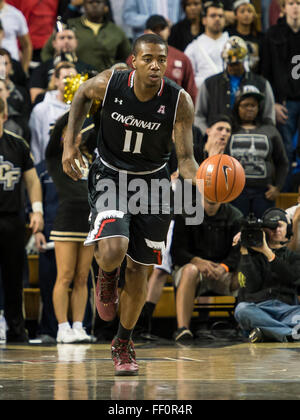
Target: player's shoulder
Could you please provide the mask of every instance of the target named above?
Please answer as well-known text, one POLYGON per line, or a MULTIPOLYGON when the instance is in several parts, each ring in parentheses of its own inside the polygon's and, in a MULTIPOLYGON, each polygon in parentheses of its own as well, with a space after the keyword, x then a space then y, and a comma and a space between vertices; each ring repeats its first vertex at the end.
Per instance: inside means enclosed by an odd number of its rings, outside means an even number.
POLYGON ((26 140, 24 138, 17 134, 9 130, 5 129, 4 130, 4 134, 7 141, 16 143, 17 144, 28 149, 30 149, 30 147, 26 140))

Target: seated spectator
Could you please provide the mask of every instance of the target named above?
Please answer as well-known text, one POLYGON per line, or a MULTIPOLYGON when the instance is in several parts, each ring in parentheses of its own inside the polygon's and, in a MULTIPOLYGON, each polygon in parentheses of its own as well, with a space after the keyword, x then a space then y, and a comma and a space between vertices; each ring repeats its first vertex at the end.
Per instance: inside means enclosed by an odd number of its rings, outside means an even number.
POLYGON ((28 90, 26 87, 17 85, 14 83, 11 77, 13 74, 13 68, 11 56, 7 50, 0 48, 0 72, 1 78, 5 80, 6 85, 9 91, 9 97, 7 100, 8 104, 10 105, 18 112, 23 116, 26 121, 28 121, 30 115, 31 109, 31 102, 28 90))
POLYGON ((30 62, 32 57, 32 45, 26 20, 23 14, 16 8, 8 4, 4 0, 0 0, 0 18, 1 24, 4 30, 4 37, 2 41, 2 47, 8 50, 13 59, 21 62, 24 71, 28 74, 30 62), (20 55, 18 44, 21 46, 21 53, 20 55))
MULTIPOLYGON (((140 327, 140 331, 147 339, 151 338, 151 319, 156 306, 159 300, 165 284, 168 278, 172 273, 172 269, 173 265, 170 251, 172 242, 174 221, 172 221, 168 233, 166 249, 162 260, 162 264, 155 266, 148 283, 148 292, 146 301, 137 326, 140 327)), ((193 126, 194 157, 199 165, 208 157, 224 152, 227 143, 231 134, 231 120, 226 116, 222 115, 218 115, 207 130, 206 137, 202 137, 199 129, 193 126)), ((170 172, 173 174, 171 178, 174 191, 176 188, 176 183, 178 176, 177 170, 178 164, 175 151, 174 150, 169 161, 170 172)))
POLYGON ((258 17, 254 5, 250 3, 250 0, 236 0, 234 3, 234 10, 236 18, 235 24, 227 28, 227 30, 230 36, 237 36, 241 38, 246 42, 248 49, 248 54, 249 68, 254 71, 258 73, 260 72, 260 56, 262 47, 263 35, 259 30, 258 21, 258 17))
POLYGON ((181 20, 177 23, 172 26, 170 35, 168 40, 168 44, 182 51, 185 51, 186 47, 196 38, 204 31, 201 20, 202 2, 201 0, 182 0, 182 7, 185 14, 185 18, 181 20))
POLYGON ((184 52, 190 58, 194 71, 197 88, 199 88, 206 78, 222 71, 223 67, 223 63, 221 54, 225 44, 229 37, 228 33, 224 32, 225 20, 224 8, 222 3, 215 1, 213 2, 208 2, 204 5, 203 18, 204 33, 197 38, 191 43, 187 47, 184 52))
POLYGON ((52 43, 54 49, 54 53, 53 57, 40 65, 31 75, 29 84, 32 103, 35 103, 36 98, 47 91, 52 75, 53 76, 55 66, 61 61, 68 61, 74 63, 75 66, 78 73, 82 73, 93 70, 93 69, 90 65, 79 60, 76 54, 78 43, 74 30, 59 21, 57 21, 55 32, 52 43))
MULTIPOLYGON (((125 62, 131 51, 131 45, 123 30, 109 20, 109 10, 107 0, 84 0, 83 6, 84 8, 84 15, 81 17, 67 20, 67 25, 75 31, 78 43, 78 46, 76 51, 78 59, 88 64, 99 72, 106 70, 114 64, 118 62, 125 62)), ((43 61, 47 61, 53 57, 53 53, 52 38, 50 38, 43 49, 41 56, 43 61)))
POLYGON ((49 140, 49 134, 50 126, 54 124, 59 117, 69 110, 70 106, 64 102, 65 78, 76 75, 77 72, 74 64, 67 62, 62 62, 55 68, 54 77, 54 82, 57 90, 47 92, 43 101, 34 107, 30 119, 29 124, 31 131, 31 149, 36 165, 45 159, 45 153, 49 140))
POLYGON ((300 236, 299 232, 300 224, 299 225, 300 219, 300 188, 298 185, 298 196, 297 203, 293 206, 290 207, 285 210, 287 214, 289 219, 292 221, 293 233, 292 237, 287 245, 289 249, 299 252, 300 250, 300 236))
POLYGON ((33 49, 33 53, 32 60, 37 63, 40 62, 40 54, 41 50, 51 35, 52 31, 57 15, 59 0, 49 0, 45 1, 29 0, 7 0, 7 3, 15 7, 22 12, 26 20, 29 29, 29 33, 33 49))
MULTIPOLYGON (((195 103, 197 95, 197 90, 195 82, 194 73, 190 60, 185 54, 170 45, 168 48, 168 54, 167 67, 165 76, 174 81, 180 86, 182 86, 190 95, 195 103)), ((170 33, 170 29, 167 20, 163 16, 157 15, 153 15, 147 20, 146 25, 145 34, 150 33, 154 33, 158 35, 167 42, 170 33)), ((132 67, 132 56, 130 56, 127 61, 128 65, 132 67)))
POLYGON ((232 117, 232 110, 234 106, 237 91, 245 85, 255 85, 264 95, 264 100, 262 104, 263 114, 263 118, 275 124, 275 119, 274 96, 270 83, 261 76, 247 69, 246 63, 248 50, 245 42, 240 37, 232 36, 225 45, 222 54, 225 66, 226 67, 224 71, 205 80, 198 92, 197 102, 195 116, 195 125, 199 127, 204 135, 208 123, 217 113, 226 114, 232 117))
POLYGON ((233 239, 240 229, 240 222, 242 218, 242 213, 230 204, 215 203, 204 198, 204 219, 201 225, 187 226, 182 215, 176 215, 171 250, 172 260, 175 267, 174 283, 176 288, 176 312, 178 328, 174 335, 175 342, 188 342, 193 339, 193 335, 189 328, 193 311, 195 296, 199 296, 209 291, 221 295, 235 295, 238 289, 237 268, 239 260, 239 249, 232 246, 233 239))
POLYGON ((233 203, 246 217, 250 213, 254 213, 256 217, 261 218, 265 210, 275 205, 275 201, 283 187, 288 171, 288 161, 282 139, 279 132, 273 124, 270 124, 263 119, 261 104, 264 97, 255 86, 247 85, 237 95, 235 106, 233 111, 234 123, 233 133, 226 149, 226 153, 236 158, 242 165, 245 171, 246 179, 246 184, 242 193, 233 203))
POLYGON ((291 223, 285 211, 278 208, 274 208, 267 211, 263 216, 263 223, 274 222, 278 224, 276 229, 264 228, 262 234, 263 240, 255 246, 242 241, 240 249, 241 257, 238 269, 239 273, 240 288, 238 298, 238 304, 235 311, 235 317, 250 342, 255 343, 266 341, 277 341, 281 342, 300 341, 299 330, 300 308, 297 293, 297 287, 300 283, 300 255, 288 249, 286 245, 292 232, 291 223))
POLYGON ((23 115, 14 109, 12 105, 8 103, 8 101, 10 94, 5 81, 0 79, 0 98, 5 102, 5 108, 6 120, 4 124, 5 129, 18 135, 25 139, 29 145, 31 139, 31 135, 28 123, 26 119, 23 115))
POLYGON ((143 1, 137 0, 125 0, 123 12, 123 18, 127 25, 132 28, 133 36, 133 41, 137 38, 142 35, 145 29, 145 25, 148 18, 153 15, 163 15, 168 21, 170 26, 177 23, 183 16, 183 12, 181 6, 181 0, 163 0, 159 1, 155 0, 147 0, 143 1))

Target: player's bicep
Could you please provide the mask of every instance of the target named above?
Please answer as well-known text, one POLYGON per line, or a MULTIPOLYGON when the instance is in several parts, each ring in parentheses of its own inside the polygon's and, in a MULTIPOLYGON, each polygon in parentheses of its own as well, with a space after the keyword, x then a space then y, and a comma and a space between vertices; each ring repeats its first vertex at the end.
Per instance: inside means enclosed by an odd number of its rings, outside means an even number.
POLYGON ((193 155, 193 134, 192 129, 194 118, 194 106, 191 98, 189 94, 183 90, 181 92, 178 107, 174 129, 174 135, 177 158, 180 159, 191 158, 193 155))
POLYGON ((79 91, 89 100, 103 100, 105 96, 106 89, 110 79, 112 72, 109 70, 107 70, 90 79, 83 84, 78 90, 79 91))

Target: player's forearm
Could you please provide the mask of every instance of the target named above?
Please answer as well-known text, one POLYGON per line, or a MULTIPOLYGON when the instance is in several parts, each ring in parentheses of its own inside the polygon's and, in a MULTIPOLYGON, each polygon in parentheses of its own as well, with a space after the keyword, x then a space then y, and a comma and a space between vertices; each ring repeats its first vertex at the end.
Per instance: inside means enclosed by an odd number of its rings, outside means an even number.
POLYGON ((76 93, 73 100, 69 115, 67 130, 65 138, 65 145, 74 145, 76 138, 80 132, 81 129, 92 104, 92 100, 88 99, 85 95, 83 89, 80 87, 76 93))
POLYGON ((196 175, 198 167, 196 160, 192 157, 185 157, 187 158, 182 158, 178 159, 178 167, 180 175, 185 179, 190 180, 192 180, 193 184, 196 184, 196 175))

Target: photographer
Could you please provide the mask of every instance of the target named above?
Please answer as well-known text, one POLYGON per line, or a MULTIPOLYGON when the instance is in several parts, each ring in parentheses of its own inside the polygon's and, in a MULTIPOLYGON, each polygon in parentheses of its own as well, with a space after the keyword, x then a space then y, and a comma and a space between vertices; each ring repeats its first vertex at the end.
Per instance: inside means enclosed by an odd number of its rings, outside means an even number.
POLYGON ((251 224, 246 228, 242 227, 241 244, 241 258, 239 268, 239 275, 240 287, 238 299, 239 303, 235 312, 235 317, 244 331, 249 337, 249 341, 253 343, 265 341, 274 341, 285 342, 300 339, 298 335, 300 316, 300 308, 297 293, 297 287, 300 283, 300 255, 286 247, 292 234, 292 225, 286 212, 278 208, 267 209, 262 218, 262 224, 260 229, 256 230, 251 224), (256 233, 260 230, 260 238, 256 233))

